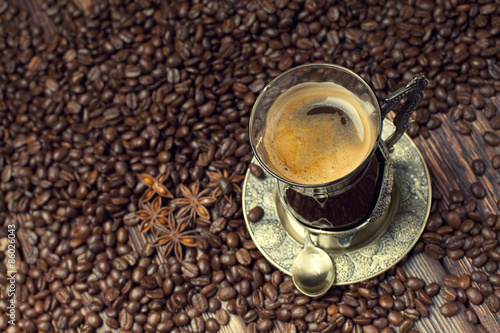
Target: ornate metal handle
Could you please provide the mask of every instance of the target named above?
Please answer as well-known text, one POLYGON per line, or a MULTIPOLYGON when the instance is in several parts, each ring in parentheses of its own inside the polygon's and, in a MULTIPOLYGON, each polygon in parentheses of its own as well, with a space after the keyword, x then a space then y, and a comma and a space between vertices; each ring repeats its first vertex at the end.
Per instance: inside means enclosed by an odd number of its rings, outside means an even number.
POLYGON ((410 117, 421 101, 423 97, 423 89, 427 86, 428 81, 423 74, 417 74, 407 85, 395 91, 386 97, 385 102, 381 108, 382 118, 385 118, 395 105, 401 101, 404 97, 408 97, 402 108, 397 113, 393 121, 396 128, 394 132, 389 137, 385 142, 388 149, 391 149, 395 143, 399 140, 406 130, 410 125, 412 121, 410 117))

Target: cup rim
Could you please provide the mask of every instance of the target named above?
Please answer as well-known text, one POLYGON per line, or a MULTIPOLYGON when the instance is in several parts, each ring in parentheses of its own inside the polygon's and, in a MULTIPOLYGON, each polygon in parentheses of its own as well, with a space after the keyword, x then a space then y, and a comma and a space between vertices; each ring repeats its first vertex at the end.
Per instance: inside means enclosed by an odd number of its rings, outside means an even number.
POLYGON ((345 67, 339 65, 326 63, 311 63, 297 66, 289 69, 279 75, 266 85, 261 92, 254 103, 251 112, 249 124, 249 137, 250 145, 254 155, 261 166, 270 174, 279 181, 281 181, 295 187, 308 188, 320 188, 330 186, 344 182, 360 172, 368 163, 378 147, 381 137, 383 122, 379 101, 373 90, 363 78, 353 71, 345 67), (367 87, 370 95, 378 103, 375 103, 375 107, 380 119, 379 120, 380 125, 378 131, 377 138, 370 152, 360 165, 343 177, 324 183, 316 184, 300 184, 286 179, 272 171, 261 159, 256 146, 259 143, 254 143, 252 136, 253 119, 255 115, 255 110, 257 106, 267 90, 276 82, 286 75, 295 71, 310 67, 327 67, 329 68, 343 71, 354 77, 367 87))

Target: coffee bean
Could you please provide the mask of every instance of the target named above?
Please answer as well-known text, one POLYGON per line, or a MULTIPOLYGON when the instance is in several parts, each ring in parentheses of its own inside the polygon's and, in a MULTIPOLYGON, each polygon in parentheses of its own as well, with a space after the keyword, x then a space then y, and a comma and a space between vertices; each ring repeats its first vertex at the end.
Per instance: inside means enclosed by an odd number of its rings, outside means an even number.
POLYGON ((476 313, 474 309, 470 308, 466 308, 465 311, 465 312, 467 319, 468 322, 474 325, 478 323, 478 321, 479 321, 476 313))
POLYGON ((291 318, 291 314, 289 310, 284 308, 280 308, 282 309, 278 309, 277 313, 276 311, 276 316, 278 320, 282 322, 286 322, 290 320, 291 318))
POLYGON ((455 289, 458 287, 458 278, 456 275, 450 274, 446 274, 442 279, 444 285, 449 287, 455 289))
POLYGON ((188 315, 184 312, 179 312, 173 316, 173 322, 178 326, 182 326, 187 325, 190 319, 188 315))
POLYGON ((474 174, 478 176, 480 176, 484 175, 485 171, 485 166, 484 162, 480 159, 474 159, 471 164, 471 168, 474 174))
POLYGON ((488 282, 481 282, 477 284, 481 293, 484 297, 488 297, 490 295, 494 293, 494 288, 492 284, 488 282))
POLYGON ((413 327, 413 321, 409 319, 405 319, 399 326, 399 331, 403 333, 408 333, 413 327))
POLYGON ((198 293, 194 295, 193 295, 191 299, 192 303, 194 307, 199 313, 203 313, 207 311, 208 309, 208 302, 206 298, 203 294, 199 293, 198 293))
POLYGON ((264 319, 257 322, 257 331, 260 332, 268 332, 272 330, 273 326, 272 321, 269 319, 264 319))
POLYGON ((387 318, 387 319, 392 325, 397 326, 401 325, 401 323, 405 320, 403 316, 398 312, 394 310, 391 310, 388 315, 387 318))
POLYGON ((440 286, 438 283, 434 282, 433 282, 429 284, 425 287, 425 293, 430 296, 434 296, 438 294, 440 290, 440 286))
POLYGON ((405 289, 405 287, 403 283, 399 279, 395 278, 396 279, 393 279, 389 282, 392 288, 393 288, 394 294, 396 296, 400 296, 404 293, 405 289))
POLYGON ((440 313, 444 316, 446 317, 450 317, 455 315, 458 313, 459 309, 458 304, 455 302, 444 302, 439 308, 440 313))
POLYGON ((283 329, 283 332, 286 333, 295 333, 299 332, 295 324, 293 323, 286 323, 283 329))
POLYGON ((500 309, 500 298, 499 298, 495 295, 491 294, 493 295, 488 296, 487 301, 487 306, 490 311, 494 313, 498 312, 500 309))
POLYGON ((420 289, 424 288, 425 282, 421 279, 413 277, 411 277, 407 279, 406 284, 409 289, 416 291, 420 289))
MULTIPOLYGON (((445 216, 445 220, 447 223, 447 224, 451 226, 455 229, 457 229, 461 226, 462 220, 460 216, 457 212, 453 211, 448 211, 445 216)), ((461 202, 463 200, 462 198, 461 202)))
POLYGON ((440 293, 443 298, 444 299, 449 302, 451 302, 455 301, 457 297, 457 293, 455 289, 447 285, 441 287, 440 293))
POLYGON ((236 291, 233 287, 229 286, 227 287, 221 288, 218 293, 218 298, 222 301, 227 301, 236 297, 237 293, 236 291))
POLYGON ((220 328, 220 326, 216 319, 212 318, 210 318, 205 321, 205 327, 208 332, 213 333, 218 332, 220 328))
POLYGON ((197 333, 205 332, 205 323, 204 319, 199 316, 198 317, 192 318, 191 321, 191 327, 194 333, 195 332, 199 332, 197 333))
POLYGON ((496 146, 500 145, 500 137, 497 133, 490 131, 486 131, 483 135, 483 139, 486 144, 490 146, 496 147, 496 146))
POLYGON ((468 299, 471 304, 478 305, 482 303, 483 301, 483 296, 480 291, 476 288, 475 287, 471 287, 465 291, 468 299))
POLYGON ((249 169, 252 174, 253 175, 257 178, 261 179, 262 177, 263 179, 264 174, 263 170, 260 166, 253 163, 250 163, 249 165, 249 169))
POLYGON ((436 244, 427 244, 424 249, 424 252, 432 258, 438 260, 442 258, 443 258, 446 253, 444 249, 440 246, 436 244))
POLYGON ((97 328, 101 326, 102 324, 102 320, 100 316, 95 313, 90 312, 86 314, 85 319, 85 323, 95 328, 97 328))
POLYGON ((218 324, 222 326, 227 324, 229 321, 229 316, 226 310, 224 309, 218 309, 215 314, 215 318, 218 324))
POLYGON ((429 315, 429 311, 427 307, 424 303, 423 301, 418 298, 415 298, 413 301, 416 309, 421 317, 426 317, 429 315))
POLYGON ((482 184, 478 182, 475 182, 470 185, 470 187, 471 193, 478 199, 483 199, 486 195, 486 191, 482 184))
POLYGON ((260 220, 264 214, 264 210, 259 206, 256 206, 250 210, 247 216, 247 217, 250 222, 254 222, 254 223, 260 220))
POLYGON ((305 317, 307 313, 308 312, 306 307, 302 305, 297 306, 297 305, 293 307, 292 307, 291 311, 290 309, 292 319, 301 319, 305 317))
POLYGON ((464 120, 458 120, 452 123, 452 127, 459 133, 463 135, 467 135, 470 134, 471 131, 471 127, 470 123, 464 120))
POLYGON ((379 298, 379 303, 381 307, 388 310, 392 308, 394 304, 392 296, 391 296, 388 294, 382 294, 379 298))

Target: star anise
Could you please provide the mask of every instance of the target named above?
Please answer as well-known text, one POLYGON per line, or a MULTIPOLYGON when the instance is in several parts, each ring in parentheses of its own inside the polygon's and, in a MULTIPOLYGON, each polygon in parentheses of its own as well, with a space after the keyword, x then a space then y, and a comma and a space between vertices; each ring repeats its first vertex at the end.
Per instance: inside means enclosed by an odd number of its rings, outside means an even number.
POLYGON ((183 198, 179 198, 172 200, 173 204, 178 207, 182 207, 178 212, 176 216, 179 218, 181 218, 185 216, 189 216, 189 221, 194 220, 197 215, 201 218, 208 220, 210 219, 210 215, 207 207, 214 203, 217 199, 213 196, 208 194, 210 191, 210 189, 206 189, 200 192, 199 191, 199 183, 197 180, 188 187, 182 184, 179 185, 183 196, 183 198))
POLYGON ((193 247, 197 246, 197 241, 200 237, 195 230, 185 230, 189 223, 189 220, 185 219, 181 222, 176 222, 173 216, 169 215, 167 219, 167 225, 158 225, 155 229, 159 237, 151 244, 154 246, 166 246, 163 256, 167 257, 173 250, 176 257, 179 262, 182 262, 183 254, 183 250, 182 246, 193 247))
POLYGON ((150 200, 155 194, 157 194, 162 197, 169 198, 173 198, 173 196, 167 188, 163 183, 168 178, 170 170, 168 168, 164 173, 160 173, 157 177, 154 178, 150 175, 145 173, 137 175, 140 181, 148 187, 148 190, 145 192, 141 201, 146 202, 150 200))
POLYGON ((169 207, 161 207, 161 197, 157 197, 152 203, 142 203, 143 210, 136 211, 136 215, 143 221, 140 227, 140 232, 143 233, 147 232, 153 225, 166 225, 168 221, 167 222, 167 217, 171 215, 175 208, 169 207))
POLYGON ((238 184, 244 179, 243 175, 234 174, 229 177, 227 170, 224 170, 222 174, 218 169, 216 172, 207 171, 207 175, 210 180, 208 187, 215 188, 214 192, 214 196, 218 197, 221 194, 227 195, 232 194, 233 190, 237 193, 241 193, 241 188, 238 184))

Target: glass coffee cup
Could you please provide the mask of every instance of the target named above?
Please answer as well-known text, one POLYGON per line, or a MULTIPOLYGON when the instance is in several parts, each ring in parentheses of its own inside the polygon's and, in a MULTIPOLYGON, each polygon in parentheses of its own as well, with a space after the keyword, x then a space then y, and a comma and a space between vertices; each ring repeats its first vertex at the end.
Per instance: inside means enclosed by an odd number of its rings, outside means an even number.
POLYGON ((384 168, 389 168, 386 151, 392 148, 408 126, 410 116, 421 101, 427 81, 422 75, 418 75, 407 85, 387 97, 385 104, 381 108, 373 91, 363 79, 351 70, 333 64, 309 64, 290 69, 277 77, 265 87, 254 105, 250 119, 250 142, 255 155, 262 167, 277 180, 279 199, 288 212, 305 228, 314 233, 347 234, 366 225, 377 203, 384 181, 384 168), (392 108, 406 96, 406 101, 393 120, 397 129, 384 143, 381 139, 383 120, 392 108))

